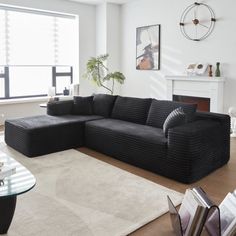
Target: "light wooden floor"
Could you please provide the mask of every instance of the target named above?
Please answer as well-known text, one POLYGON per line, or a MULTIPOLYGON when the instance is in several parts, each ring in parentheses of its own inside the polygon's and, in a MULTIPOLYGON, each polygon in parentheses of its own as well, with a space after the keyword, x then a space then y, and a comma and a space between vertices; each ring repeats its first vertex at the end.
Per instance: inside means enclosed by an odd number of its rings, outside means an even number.
MULTIPOLYGON (((201 186, 214 202, 218 204, 220 203, 228 192, 232 192, 236 187, 236 138, 231 138, 231 158, 228 164, 214 172, 208 176, 195 183, 190 185, 182 184, 147 171, 141 169, 127 164, 119 161, 113 158, 107 156, 85 148, 78 149, 82 152, 113 165, 130 172, 143 177, 154 182, 175 190, 184 193, 187 188, 195 186, 201 186)), ((174 235, 171 226, 169 219, 169 215, 165 213, 165 215, 146 225, 130 235, 134 236, 169 236, 174 235)))

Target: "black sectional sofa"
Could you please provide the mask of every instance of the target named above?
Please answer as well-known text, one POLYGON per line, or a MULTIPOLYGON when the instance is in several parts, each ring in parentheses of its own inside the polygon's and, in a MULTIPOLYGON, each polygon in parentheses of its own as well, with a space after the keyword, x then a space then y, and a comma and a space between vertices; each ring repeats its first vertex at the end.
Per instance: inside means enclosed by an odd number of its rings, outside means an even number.
POLYGON ((6 120, 5 125, 5 140, 8 145, 14 148, 27 156, 32 157, 72 148, 76 148, 85 146, 116 158, 123 161, 184 183, 190 183, 194 182, 227 163, 230 156, 230 119, 228 115, 210 113, 196 112, 196 105, 162 100, 114 96, 102 94, 98 94, 88 97, 74 97, 74 101, 63 101, 48 103, 47 110, 47 115, 23 118, 12 120, 6 120), (185 122, 178 125, 172 125, 163 132, 163 126, 172 111, 180 107, 186 116, 185 122))

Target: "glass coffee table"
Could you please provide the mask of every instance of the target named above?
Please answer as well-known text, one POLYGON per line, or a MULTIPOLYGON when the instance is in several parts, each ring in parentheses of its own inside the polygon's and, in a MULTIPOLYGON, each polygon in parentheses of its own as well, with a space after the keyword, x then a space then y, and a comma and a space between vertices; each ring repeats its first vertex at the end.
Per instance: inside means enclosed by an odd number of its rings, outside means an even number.
POLYGON ((6 177, 0 187, 0 234, 6 234, 8 230, 12 220, 16 206, 17 196, 18 195, 25 193, 30 190, 35 186, 36 182, 36 180, 32 173, 22 165, 18 162, 4 153, 0 152, 0 161, 6 163, 6 165, 10 165, 14 167, 16 167, 16 173, 8 177, 6 177))

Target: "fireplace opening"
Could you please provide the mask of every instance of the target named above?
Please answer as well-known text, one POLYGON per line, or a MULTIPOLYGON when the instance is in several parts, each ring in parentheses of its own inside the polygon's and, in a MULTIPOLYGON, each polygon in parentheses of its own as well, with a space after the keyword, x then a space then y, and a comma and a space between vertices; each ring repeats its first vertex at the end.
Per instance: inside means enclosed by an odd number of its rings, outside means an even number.
POLYGON ((208 111, 209 113, 210 109, 210 98, 194 97, 190 96, 174 95, 173 96, 173 101, 175 101, 187 103, 197 104, 197 110, 200 111, 208 111))

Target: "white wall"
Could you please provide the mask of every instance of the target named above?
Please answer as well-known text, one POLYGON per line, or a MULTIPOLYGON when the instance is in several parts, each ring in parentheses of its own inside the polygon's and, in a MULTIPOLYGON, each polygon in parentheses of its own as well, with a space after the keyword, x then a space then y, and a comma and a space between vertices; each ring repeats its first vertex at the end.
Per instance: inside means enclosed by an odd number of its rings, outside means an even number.
POLYGON ((25 104, 27 103, 20 103, 4 105, 0 105, 0 125, 4 124, 5 119, 10 118, 17 118, 29 116, 34 115, 45 115, 46 113, 46 108, 42 108, 38 105, 41 103, 43 103, 43 101, 39 102, 32 102, 25 104))
MULTIPOLYGON (((109 54, 108 67, 111 72, 118 71, 120 71, 121 53, 121 26, 120 22, 121 18, 120 12, 121 10, 121 6, 116 4, 111 4, 110 2, 107 6, 107 27, 108 31, 107 38, 107 50, 109 54)), ((120 90, 121 88, 120 84, 116 83, 115 82, 114 93, 115 94, 120 94, 120 90)), ((110 85, 111 87, 111 82, 110 85)))
POLYGON ((183 73, 187 64, 193 62, 206 62, 214 65, 217 61, 221 62, 221 72, 227 79, 225 89, 225 110, 227 111, 228 107, 232 105, 236 106, 235 92, 236 86, 236 62, 235 58, 236 52, 236 35, 235 31, 236 13, 235 15, 236 4, 236 0, 209 0, 203 1, 212 7, 215 12, 217 21, 213 32, 206 40, 199 42, 190 41, 184 38, 179 29, 179 23, 180 17, 184 9, 194 1, 189 0, 176 1, 170 0, 138 0, 122 6, 121 17, 122 21, 121 25, 122 31, 122 56, 121 60, 122 66, 122 71, 126 76, 126 80, 121 91, 123 95, 145 97, 153 97, 161 99, 166 99, 166 83, 164 75, 179 74, 183 73), (152 25, 155 24, 161 24, 161 71, 140 71, 135 69, 135 64, 136 50, 135 46, 136 42, 136 28, 141 26, 152 25))
POLYGON ((116 4, 108 3, 107 6, 107 52, 108 52, 110 56, 109 57, 108 66, 111 71, 120 70, 120 59, 121 37, 120 18, 120 14, 121 6, 116 4))
MULTIPOLYGON (((0 0, 0 3, 25 7, 61 12, 79 15, 79 53, 79 77, 81 77, 85 70, 86 66, 86 62, 90 57, 95 55, 96 49, 96 35, 95 31, 96 27, 95 20, 96 22, 96 10, 95 6, 83 4, 62 0, 4 0, 0 0)), ((41 114, 43 110, 38 106, 32 106, 32 103, 22 103, 24 104, 6 105, 0 105, 0 115, 5 113, 5 118, 9 118, 21 116, 21 115, 26 116, 41 114)), ((94 90, 90 83, 86 80, 80 78, 80 95, 90 95, 94 90)), ((78 77, 74 80, 79 81, 78 77)))
POLYGON ((96 6, 96 55, 106 54, 107 52, 107 13, 107 5, 105 2, 104 4, 100 4, 96 6))
MULTIPOLYGON (((104 3, 96 6, 96 55, 107 54, 108 52, 109 56, 107 63, 107 66, 111 72, 116 71, 120 69, 120 46, 121 42, 120 27, 120 12, 121 8, 120 5, 109 3, 104 3)), ((97 88, 97 92, 106 93, 108 91, 103 88, 97 88)), ((120 86, 116 83, 115 89, 115 93, 119 93, 120 86)), ((106 84, 109 88, 112 85, 108 83, 106 84)))
MULTIPOLYGON (((108 53, 107 52, 107 3, 103 3, 96 6, 96 55, 93 56, 97 56, 108 53)), ((107 93, 107 90, 102 87, 97 87, 97 85, 91 81, 90 83, 93 87, 95 91, 95 93, 107 93)))
POLYGON ((104 3, 96 6, 96 54, 99 55, 108 53, 109 55, 108 61, 108 65, 107 65, 111 71, 118 70, 120 69, 120 51, 121 37, 120 32, 121 34, 120 23, 120 12, 121 8, 120 5, 109 3, 104 3))

